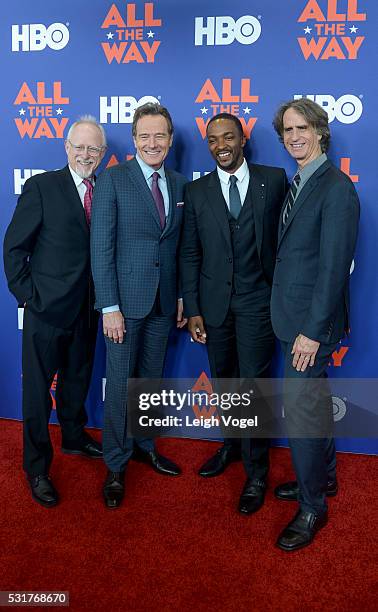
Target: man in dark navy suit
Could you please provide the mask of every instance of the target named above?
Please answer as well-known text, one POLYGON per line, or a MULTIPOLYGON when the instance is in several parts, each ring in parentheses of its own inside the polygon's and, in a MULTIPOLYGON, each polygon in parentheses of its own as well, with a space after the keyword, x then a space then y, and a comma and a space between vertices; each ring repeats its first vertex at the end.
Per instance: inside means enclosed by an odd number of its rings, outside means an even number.
MULTIPOLYGON (((185 315, 189 317, 188 327, 194 341, 207 344, 211 373, 213 378, 262 378, 268 376, 275 343, 270 317, 270 295, 275 259, 279 216, 287 185, 284 169, 246 163, 243 151, 246 142, 241 123, 233 114, 221 113, 210 119, 207 128, 208 147, 218 167, 213 172, 191 183, 186 190, 183 234, 181 252, 181 275, 185 315)), ((264 503, 269 465, 269 440, 260 438, 242 440, 241 449, 247 479, 240 498, 239 511, 246 515, 256 512, 264 503)), ((220 475, 228 465, 240 455, 240 440, 228 438, 226 431, 224 445, 201 467, 199 474, 205 478, 220 475)))
POLYGON ((282 210, 280 221, 277 258, 273 282, 271 306, 273 328, 281 343, 285 360, 285 387, 290 393, 285 399, 285 412, 293 463, 298 480, 278 486, 275 492, 277 497, 284 500, 299 500, 299 509, 294 518, 282 532, 277 543, 283 550, 292 551, 310 544, 316 532, 327 523, 326 497, 337 494, 335 445, 332 436, 332 399, 326 384, 326 370, 332 354, 340 340, 349 328, 349 274, 356 243, 359 219, 359 201, 353 184, 349 178, 331 163, 326 154, 330 139, 327 113, 319 106, 309 99, 299 99, 282 105, 275 116, 273 124, 287 151, 297 163, 297 170, 282 210))
POLYGON ((168 337, 177 313, 177 326, 183 325, 182 300, 177 300, 177 279, 176 258, 183 211, 183 192, 186 181, 185 177, 165 167, 164 162, 173 141, 173 126, 169 111, 158 104, 148 103, 136 109, 132 130, 137 153, 136 158, 104 171, 97 182, 94 199, 91 244, 93 277, 95 282, 96 306, 103 314, 103 327, 107 350, 105 411, 104 416, 104 457, 108 470, 103 490, 104 501, 108 508, 117 508, 121 504, 125 489, 125 469, 132 456, 148 462, 158 473, 174 476, 180 474, 180 467, 157 453, 152 439, 132 439, 127 430, 127 402, 128 378, 160 378, 162 374, 168 337))
POLYGON ((94 300, 90 263, 90 221, 94 174, 105 153, 106 141, 103 128, 91 116, 84 116, 70 127, 65 145, 69 165, 60 170, 41 174, 27 180, 5 237, 4 246, 4 265, 9 287, 20 305, 25 307, 24 313, 22 361, 23 375, 23 416, 24 450, 23 467, 27 474, 34 500, 46 507, 54 506, 58 501, 58 494, 49 476, 53 452, 48 430, 48 426, 52 405, 50 389, 54 376, 57 371, 56 402, 57 416, 61 426, 63 452, 94 458, 102 457, 101 445, 83 430, 88 418, 84 406, 90 382, 98 324, 98 317, 93 308, 94 300))

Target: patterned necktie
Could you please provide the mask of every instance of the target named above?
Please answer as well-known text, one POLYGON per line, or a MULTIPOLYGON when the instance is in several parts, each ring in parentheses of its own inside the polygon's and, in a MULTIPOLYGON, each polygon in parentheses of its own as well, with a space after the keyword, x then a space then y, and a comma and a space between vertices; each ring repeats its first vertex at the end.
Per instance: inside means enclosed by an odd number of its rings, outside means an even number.
POLYGON ((84 209, 87 222, 88 226, 90 226, 91 220, 91 212, 93 192, 93 185, 91 180, 87 179, 83 179, 83 182, 86 187, 86 191, 84 197, 84 209))
POLYGON ((229 196, 230 212, 233 217, 237 219, 240 213, 241 209, 241 203, 240 194, 238 188, 236 184, 238 179, 235 175, 231 175, 229 181, 229 196))
POLYGON ((284 227, 288 219, 289 214, 293 206, 297 192, 300 181, 300 176, 297 172, 292 181, 290 189, 288 195, 286 205, 283 212, 283 225, 284 227))
POLYGON ((165 212, 164 201, 163 196, 160 189, 158 185, 158 179, 161 178, 158 172, 154 172, 152 176, 152 187, 151 191, 158 211, 160 222, 161 228, 163 229, 165 225, 165 212))

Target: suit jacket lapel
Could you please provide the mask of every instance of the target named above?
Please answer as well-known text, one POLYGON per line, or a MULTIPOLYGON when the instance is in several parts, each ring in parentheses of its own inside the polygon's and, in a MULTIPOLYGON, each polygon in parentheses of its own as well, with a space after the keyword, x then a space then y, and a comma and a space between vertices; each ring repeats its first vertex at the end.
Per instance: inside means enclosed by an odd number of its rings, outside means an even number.
POLYGON ((171 226, 173 222, 174 217, 176 210, 175 211, 176 203, 176 186, 168 169, 166 167, 165 172, 167 183, 168 192, 169 200, 169 207, 168 216, 166 220, 166 224, 164 228, 162 233, 162 237, 167 233, 171 226))
MULTIPOLYGON (((248 190, 252 200, 255 224, 255 229, 258 252, 261 253, 262 242, 263 238, 264 216, 267 188, 267 179, 255 165, 249 165, 250 179, 248 190)), ((214 214, 221 228, 227 242, 231 247, 231 241, 228 218, 227 217, 226 205, 216 170, 209 175, 208 192, 208 197, 214 214)))
MULTIPOLYGON (((327 171, 331 164, 328 159, 308 180, 299 194, 291 210, 285 226, 283 226, 282 221, 283 207, 281 212, 280 227, 278 243, 278 247, 279 247, 294 219, 310 195, 316 188, 318 183, 319 177, 323 175, 323 173, 327 171)), ((285 203, 287 199, 285 198, 285 203)))
POLYGON ((209 175, 207 190, 207 195, 212 211, 220 226, 223 234, 228 245, 231 247, 231 241, 229 224, 226 210, 227 206, 223 196, 219 178, 216 170, 209 175))
POLYGON ((159 216, 157 208, 150 189, 146 181, 142 171, 138 163, 135 158, 129 161, 129 170, 131 178, 138 188, 138 191, 140 191, 144 201, 147 205, 151 213, 159 228, 161 229, 159 216))
POLYGON ((266 201, 267 185, 267 177, 263 175, 260 169, 253 165, 249 165, 250 177, 248 191, 250 194, 252 202, 255 225, 255 231, 258 253, 261 254, 264 224, 264 213, 266 201))
POLYGON ((278 233, 278 244, 280 241, 280 239, 282 235, 283 229, 283 213, 285 209, 289 194, 289 190, 286 195, 282 206, 281 208, 279 220, 278 233))
POLYGON ((83 205, 80 198, 79 194, 73 179, 70 171, 68 165, 64 168, 58 172, 58 177, 63 194, 64 198, 69 201, 72 205, 79 222, 87 233, 89 233, 89 228, 86 219, 83 205))

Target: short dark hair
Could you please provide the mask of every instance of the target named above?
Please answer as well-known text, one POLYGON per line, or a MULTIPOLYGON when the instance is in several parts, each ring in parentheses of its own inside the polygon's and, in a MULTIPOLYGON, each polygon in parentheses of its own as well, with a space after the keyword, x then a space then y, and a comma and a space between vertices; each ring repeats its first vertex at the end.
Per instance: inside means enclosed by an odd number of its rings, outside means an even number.
POLYGON ((234 122, 237 127, 240 134, 240 136, 244 136, 243 128, 241 123, 238 117, 230 113, 223 112, 216 115, 211 118, 207 125, 206 131, 206 133, 211 123, 217 120, 222 119, 230 120, 234 122))
POLYGON ((169 111, 164 107, 157 103, 148 102, 136 108, 133 119, 132 126, 132 134, 135 138, 136 134, 136 130, 138 121, 143 117, 149 115, 162 115, 166 120, 168 125, 168 129, 169 135, 172 135, 174 130, 172 120, 169 111))
POLYGON ((321 136, 320 144, 322 152, 326 152, 329 148, 331 135, 328 123, 328 116, 324 109, 319 105, 311 100, 306 98, 300 98, 300 99, 288 101, 281 105, 275 115, 273 121, 273 126, 279 137, 280 142, 283 142, 283 135, 284 131, 283 120, 284 113, 290 108, 302 115, 308 124, 313 127, 317 134, 321 136))

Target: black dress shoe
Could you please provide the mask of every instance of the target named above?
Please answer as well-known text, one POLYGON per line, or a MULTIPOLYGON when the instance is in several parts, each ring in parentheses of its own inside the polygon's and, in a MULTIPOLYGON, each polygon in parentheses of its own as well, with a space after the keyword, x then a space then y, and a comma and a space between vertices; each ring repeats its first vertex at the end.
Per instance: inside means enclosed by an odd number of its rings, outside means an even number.
MULTIPOLYGON (((288 501, 298 501, 299 487, 297 481, 291 481, 278 486, 274 489, 274 494, 277 499, 288 501)), ((326 493, 327 497, 332 497, 337 495, 338 489, 338 485, 337 480, 329 480, 327 484, 327 489, 326 493)))
POLYGON ((223 446, 217 450, 217 452, 212 457, 203 464, 198 473, 200 476, 208 478, 209 477, 215 477, 223 473, 228 466, 233 462, 241 459, 240 453, 234 447, 230 446, 223 446))
POLYGON ((263 505, 265 497, 266 485, 264 481, 256 479, 247 479, 240 497, 239 504, 239 512, 248 515, 257 512, 263 505))
POLYGON ((176 476, 181 474, 181 469, 173 462, 167 458, 157 453, 156 450, 148 451, 144 451, 138 447, 134 451, 133 455, 133 459, 149 464, 155 471, 163 475, 176 476))
POLYGON ((283 550, 288 551, 288 552, 297 550, 310 544, 318 530, 319 530, 327 524, 328 518, 328 513, 326 512, 320 516, 312 512, 307 512, 299 510, 292 521, 288 525, 281 533, 277 541, 277 546, 283 550))
POLYGON ((50 507, 54 506, 58 503, 59 499, 58 494, 52 483, 51 479, 47 476, 43 475, 33 476, 28 475, 28 480, 30 485, 32 497, 36 502, 45 507, 50 507))
POLYGON ((83 442, 75 444, 63 444, 61 449, 64 454, 75 455, 79 455, 84 456, 88 458, 94 459, 103 458, 102 444, 92 438, 87 434, 83 442))
POLYGON ((111 509, 118 508, 123 500, 125 492, 125 486, 124 482, 125 478, 125 471, 120 472, 116 472, 108 471, 105 482, 103 488, 103 495, 106 506, 111 509))

